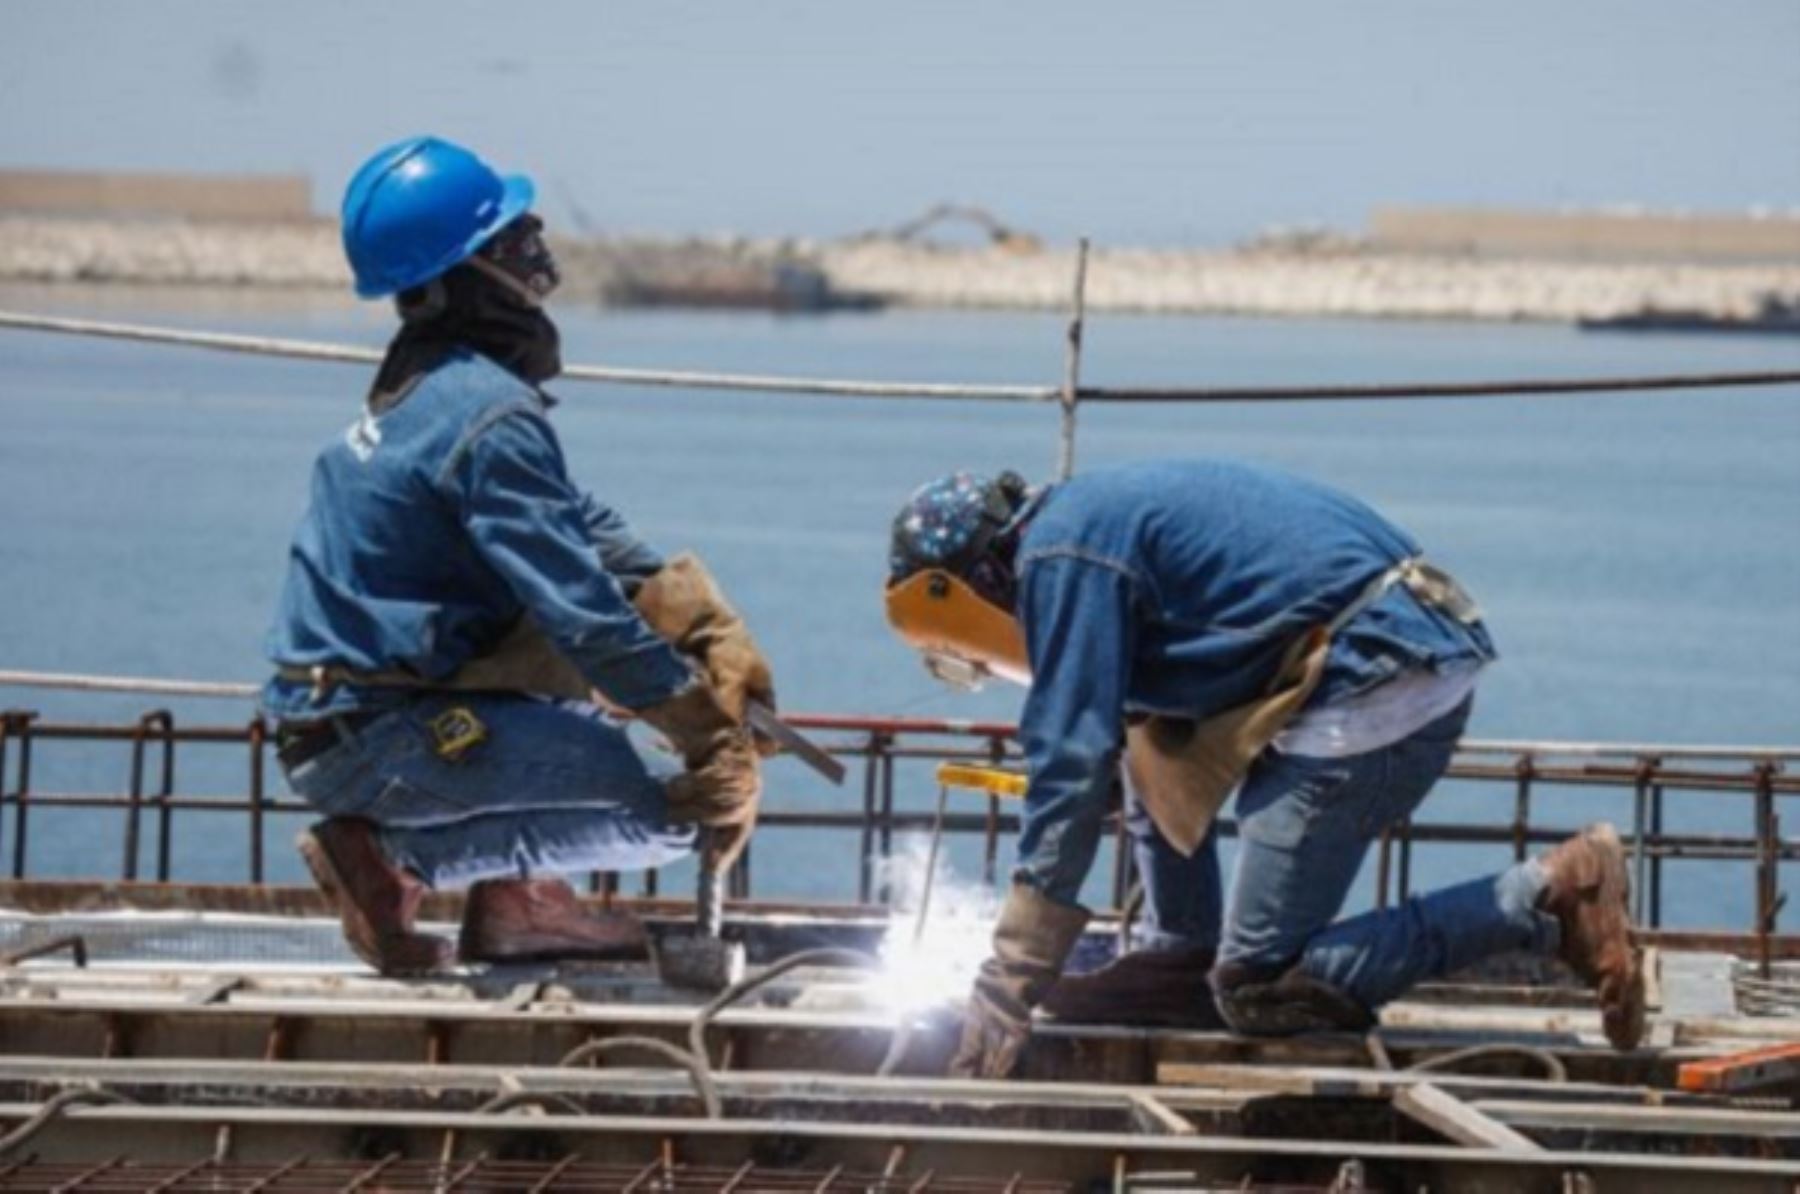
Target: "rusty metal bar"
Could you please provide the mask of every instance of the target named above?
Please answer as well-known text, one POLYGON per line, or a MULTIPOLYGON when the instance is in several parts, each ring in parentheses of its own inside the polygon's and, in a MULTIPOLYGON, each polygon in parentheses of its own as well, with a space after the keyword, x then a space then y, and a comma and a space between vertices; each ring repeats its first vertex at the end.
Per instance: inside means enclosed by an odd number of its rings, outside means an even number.
POLYGON ((268 735, 266 722, 259 717, 248 722, 247 736, 249 749, 249 883, 262 884, 265 876, 265 753, 268 735))
MULTIPOLYGON (((1536 785, 1630 789, 1634 795, 1632 849, 1640 921, 1660 926, 1663 865, 1669 860, 1731 860, 1751 864, 1755 872, 1757 933, 1774 935, 1779 915, 1781 867, 1800 860, 1800 842, 1782 839, 1776 805, 1781 798, 1800 794, 1800 776, 1781 765, 1800 751, 1751 748, 1734 755, 1725 748, 1609 747, 1600 744, 1464 743, 1448 772, 1452 778, 1512 785, 1513 817, 1503 824, 1471 822, 1405 823, 1385 838, 1378 864, 1380 899, 1411 893, 1413 848, 1422 844, 1509 844, 1514 857, 1560 840, 1567 830, 1531 825, 1536 785), (1667 802, 1672 792, 1692 799, 1704 794, 1752 797, 1755 810, 1752 834, 1665 832, 1667 802)), ((139 874, 142 806, 154 800, 159 820, 158 875, 171 877, 174 821, 187 813, 245 814, 250 825, 250 872, 253 882, 265 879, 267 817, 311 814, 305 801, 269 797, 266 788, 268 725, 257 718, 234 727, 178 726, 161 711, 122 726, 41 723, 28 711, 0 714, 0 813, 13 804, 13 874, 21 879, 29 868, 29 811, 35 807, 116 810, 127 816, 126 881, 139 874), (40 739, 61 742, 124 742, 134 750, 132 785, 124 793, 62 793, 33 791, 31 768, 34 743, 40 739), (176 795, 175 748, 180 744, 236 744, 250 751, 250 791, 246 797, 176 795), (151 791, 145 774, 151 746, 163 749, 160 786, 151 791), (5 761, 18 757, 16 789, 7 790, 5 761)), ((858 902, 888 898, 890 884, 877 882, 878 862, 892 861, 895 833, 928 829, 930 814, 897 811, 897 765, 901 760, 968 758, 1000 763, 1016 758, 1012 727, 999 724, 891 718, 795 718, 817 728, 859 731, 864 738, 832 745, 833 752, 866 760, 861 810, 769 811, 761 820, 766 829, 850 830, 859 834, 858 902)), ((1018 829, 1018 819, 990 799, 982 808, 945 817, 946 832, 981 834, 983 878, 998 879, 1000 836, 1018 829)), ((748 867, 732 877, 733 899, 751 899, 755 886, 748 867)), ((1115 852, 1114 887, 1128 886, 1128 849, 1115 852)), ((655 872, 646 873, 643 891, 656 893, 655 872)), ((1222 834, 1236 834, 1235 823, 1221 821, 1222 834)))
POLYGON ((34 712, 14 711, 6 715, 12 734, 19 742, 16 789, 10 798, 0 791, 0 799, 9 799, 15 806, 15 826, 13 848, 12 873, 15 879, 23 879, 27 850, 28 807, 30 800, 34 712))
MULTIPOLYGON (((62 1194, 66 1191, 76 1191, 90 1179, 115 1169, 122 1163, 123 1158, 115 1156, 76 1175, 70 1180, 51 1188, 51 1194, 62 1194)), ((165 1181, 157 1185, 149 1194, 165 1189, 170 1183, 165 1181)))
MULTIPOLYGON (((1662 922, 1662 898, 1663 858, 1660 853, 1651 853, 1651 888, 1648 905, 1649 913, 1648 924, 1652 927, 1660 927, 1662 922)), ((1664 831, 1664 787, 1660 784, 1652 784, 1651 833, 1660 840, 1664 831)))
POLYGON ((1649 798, 1650 780, 1658 761, 1652 756, 1644 756, 1640 761, 1639 772, 1633 787, 1633 831, 1630 844, 1631 858, 1634 869, 1631 894, 1633 919, 1635 923, 1643 924, 1649 886, 1648 868, 1649 854, 1646 844, 1649 826, 1649 798))
POLYGON ((868 903, 872 901, 874 872, 874 836, 878 810, 877 799, 878 774, 876 757, 879 735, 871 732, 865 758, 863 796, 863 821, 860 835, 858 897, 859 902, 868 903))
POLYGON ((11 951, 0 955, 0 967, 14 966, 24 961, 67 950, 71 953, 74 964, 77 968, 86 968, 88 964, 88 949, 84 938, 75 934, 64 934, 11 951))

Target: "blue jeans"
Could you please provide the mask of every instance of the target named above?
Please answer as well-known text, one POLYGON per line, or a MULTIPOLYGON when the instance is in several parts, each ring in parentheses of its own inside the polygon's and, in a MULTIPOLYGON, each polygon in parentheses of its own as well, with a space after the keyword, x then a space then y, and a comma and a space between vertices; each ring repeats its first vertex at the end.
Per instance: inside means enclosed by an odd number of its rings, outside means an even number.
POLYGON ((1444 772, 1470 712, 1466 703, 1398 743, 1357 756, 1327 759, 1266 752, 1250 770, 1235 799, 1241 848, 1220 930, 1207 935, 1208 904, 1217 909, 1218 869, 1215 838, 1211 835, 1192 859, 1183 859, 1166 843, 1138 854, 1145 879, 1147 908, 1173 917, 1181 932, 1149 936, 1149 945, 1218 943, 1218 960, 1268 974, 1295 967, 1373 1010, 1420 982, 1455 971, 1490 955, 1520 948, 1552 954, 1560 942, 1557 921, 1534 906, 1545 882, 1541 866, 1531 859, 1497 873, 1408 899, 1396 907, 1365 913, 1334 924, 1370 847, 1385 829, 1411 815, 1444 772))
POLYGON ((1215 823, 1191 859, 1183 856, 1161 836, 1136 794, 1128 793, 1125 806, 1125 826, 1133 847, 1133 860, 1143 886, 1144 901, 1134 936, 1134 948, 1145 951, 1197 948, 1214 949, 1218 945, 1221 928, 1222 885, 1215 823))
POLYGON ((328 816, 362 817, 375 822, 388 855, 432 886, 464 884, 488 877, 651 868, 676 860, 693 850, 695 830, 667 822, 665 780, 679 768, 671 758, 638 749, 621 725, 590 704, 525 697, 470 693, 423 696, 373 721, 287 774, 291 788, 328 816), (439 757, 430 728, 432 718, 456 705, 471 709, 486 728, 486 737, 453 762, 439 757))

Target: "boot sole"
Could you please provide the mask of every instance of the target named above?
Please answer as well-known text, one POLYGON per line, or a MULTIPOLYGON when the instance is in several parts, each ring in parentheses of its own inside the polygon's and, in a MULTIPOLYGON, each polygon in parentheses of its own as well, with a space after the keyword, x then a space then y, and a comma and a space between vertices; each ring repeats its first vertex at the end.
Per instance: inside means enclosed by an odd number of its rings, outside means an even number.
MULTIPOLYGON (((303 831, 296 839, 296 847, 314 880, 343 917, 345 908, 349 907, 353 916, 361 917, 345 896, 347 885, 316 836, 309 831, 303 831)), ((379 974, 389 977, 421 977, 441 972, 446 966, 407 967, 383 966, 379 958, 367 956, 357 949, 346 932, 346 942, 359 959, 379 974)))
POLYGON ((647 948, 620 950, 576 950, 552 948, 511 953, 477 952, 466 951, 459 948, 458 957, 462 963, 496 966, 526 964, 563 963, 623 963, 647 961, 651 957, 647 948))

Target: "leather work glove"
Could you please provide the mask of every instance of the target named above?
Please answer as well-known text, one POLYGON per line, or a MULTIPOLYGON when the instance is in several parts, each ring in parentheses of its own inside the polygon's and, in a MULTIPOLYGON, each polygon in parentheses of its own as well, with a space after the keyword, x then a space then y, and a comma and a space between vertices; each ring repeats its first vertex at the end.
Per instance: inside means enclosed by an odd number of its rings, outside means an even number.
POLYGON ((950 1064, 951 1076, 1002 1080, 1014 1073, 1029 1037, 1032 1008, 1039 1003, 1059 977, 1063 963, 1089 921, 1089 913, 1083 908, 1056 903, 1025 883, 1013 883, 995 926, 992 955, 981 967, 967 1003, 960 1045, 950 1064))
MULTIPOLYGON (((770 666, 746 627, 700 559, 692 553, 682 553, 641 584, 633 603, 647 624, 679 651, 700 663, 726 712, 740 725, 744 720, 746 699, 753 699, 774 709, 776 701, 770 666)), ((766 755, 774 753, 774 743, 758 738, 757 745, 766 755)))
POLYGON ((760 760, 751 745, 749 733, 729 716, 714 689, 700 678, 664 702, 640 711, 639 717, 665 735, 682 758, 686 771, 668 783, 668 814, 671 821, 709 827, 706 860, 720 873, 729 868, 748 842, 755 821, 761 792, 760 760))

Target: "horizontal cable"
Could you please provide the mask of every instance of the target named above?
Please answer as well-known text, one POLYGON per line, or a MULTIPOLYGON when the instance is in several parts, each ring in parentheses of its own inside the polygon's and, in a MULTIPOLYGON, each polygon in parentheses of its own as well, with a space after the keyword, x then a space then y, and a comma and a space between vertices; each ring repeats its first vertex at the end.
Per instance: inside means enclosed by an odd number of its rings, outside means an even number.
MULTIPOLYGON (((625 385, 883 398, 948 398, 1014 401, 1049 401, 1058 397, 1056 387, 861 381, 779 376, 654 370, 575 365, 564 367, 558 379, 625 385)), ((383 359, 380 351, 322 342, 175 329, 35 315, 0 311, 0 327, 189 347, 253 355, 354 364, 377 364, 383 359)))
MULTIPOLYGON (((1800 384, 1800 369, 1741 372, 1443 382, 1206 387, 1080 387, 1076 396, 1083 403, 1185 403, 1270 402, 1591 394, 1800 384)), ((873 381, 575 365, 564 368, 560 379, 606 384, 867 398, 919 398, 1030 402, 1055 402, 1061 394, 1057 386, 873 381)), ((330 343, 104 322, 0 311, 0 327, 200 348, 262 356, 372 365, 383 359, 380 351, 330 343)))

